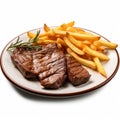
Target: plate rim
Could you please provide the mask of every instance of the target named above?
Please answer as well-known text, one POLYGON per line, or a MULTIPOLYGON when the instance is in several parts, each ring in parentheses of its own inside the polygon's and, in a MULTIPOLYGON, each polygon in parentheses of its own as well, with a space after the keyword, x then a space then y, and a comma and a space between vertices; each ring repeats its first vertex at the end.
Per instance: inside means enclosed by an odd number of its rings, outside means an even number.
MULTIPOLYGON (((7 46, 19 36, 23 35, 24 34, 25 34, 30 31, 34 31, 38 29, 43 29, 43 27, 38 28, 34 29, 24 32, 21 34, 15 37, 6 44, 2 51, 0 57, 1 55, 0 59, 0 63, 1 69, 4 75, 7 79, 7 80, 17 87, 21 89, 22 90, 24 90, 30 93, 38 95, 55 97, 65 97, 78 95, 90 92, 102 87, 103 86, 108 83, 108 82, 112 80, 112 79, 116 74, 119 68, 120 63, 120 59, 119 54, 117 50, 116 48, 115 50, 117 57, 117 64, 115 69, 111 75, 107 78, 106 79, 106 80, 96 86, 93 87, 85 90, 75 92, 67 93, 54 93, 40 92, 39 90, 39 92, 32 89, 28 89, 27 87, 20 85, 15 82, 14 81, 14 80, 9 78, 9 77, 5 71, 2 64, 2 57, 4 53, 7 46)), ((106 40, 110 41, 108 39, 101 35, 91 30, 84 28, 78 27, 84 30, 88 31, 100 36, 106 40)))

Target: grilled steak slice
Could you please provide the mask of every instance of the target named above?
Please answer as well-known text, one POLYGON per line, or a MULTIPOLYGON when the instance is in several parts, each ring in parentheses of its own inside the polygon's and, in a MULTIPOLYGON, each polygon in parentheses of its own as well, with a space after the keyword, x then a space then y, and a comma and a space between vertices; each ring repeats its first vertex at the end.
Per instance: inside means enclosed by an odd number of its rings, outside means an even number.
POLYGON ((81 64, 72 57, 70 56, 66 56, 67 60, 67 69, 69 81, 75 86, 78 85, 85 83, 89 80, 90 76, 91 76, 87 70, 81 66, 81 64))
POLYGON ((18 68, 25 78, 30 79, 39 79, 42 86, 44 86, 46 88, 54 88, 54 89, 58 88, 62 86, 65 80, 66 76, 66 63, 65 56, 62 50, 58 49, 56 45, 57 44, 47 44, 49 45, 42 46, 42 50, 27 50, 23 48, 16 48, 11 57, 13 62, 17 68, 18 68))
POLYGON ((12 61, 13 63, 16 67, 17 68, 18 68, 21 73, 22 73, 25 78, 30 79, 36 79, 37 78, 37 74, 33 71, 32 70, 33 64, 32 53, 35 51, 29 51, 24 48, 19 47, 14 50, 12 55, 11 56, 12 61))
POLYGON ((41 85, 45 87, 46 88, 54 88, 54 89, 58 88, 63 85, 64 82, 66 78, 66 61, 65 56, 63 52, 63 51, 57 48, 56 44, 50 44, 48 45, 40 51, 35 53, 33 53, 33 65, 34 71, 39 73, 39 77, 41 85))

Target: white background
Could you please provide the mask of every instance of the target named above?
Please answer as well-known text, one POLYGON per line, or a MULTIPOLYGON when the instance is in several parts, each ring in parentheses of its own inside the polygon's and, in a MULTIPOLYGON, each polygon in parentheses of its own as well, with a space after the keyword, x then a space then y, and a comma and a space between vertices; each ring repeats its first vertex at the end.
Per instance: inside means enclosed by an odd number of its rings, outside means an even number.
MULTIPOLYGON (((4 0, 0 0, 0 53, 6 44, 12 39, 18 35, 24 32, 35 28, 42 27, 44 23, 48 24, 50 26, 60 25, 61 23, 68 22, 73 20, 76 22, 75 26, 78 26, 92 30, 104 36, 110 40, 110 41, 118 43, 120 46, 120 7, 119 0, 4 0)), ((51 99, 34 96, 29 95, 21 92, 14 88, 10 83, 4 76, 0 70, 0 119, 2 120, 6 118, 6 120, 21 120, 24 118, 28 120, 36 119, 45 120, 51 119, 56 120, 60 120, 64 119, 71 120, 75 119, 86 120, 120 120, 120 69, 115 77, 107 84, 103 87, 95 91, 88 94, 82 95, 78 97, 67 99, 51 99)), ((120 54, 120 48, 118 47, 117 49, 120 54)))

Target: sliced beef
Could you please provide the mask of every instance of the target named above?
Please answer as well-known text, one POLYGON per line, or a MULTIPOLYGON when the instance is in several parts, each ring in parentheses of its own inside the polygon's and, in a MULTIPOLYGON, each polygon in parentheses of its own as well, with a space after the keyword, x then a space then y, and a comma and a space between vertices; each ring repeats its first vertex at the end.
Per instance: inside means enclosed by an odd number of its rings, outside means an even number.
POLYGON ((42 48, 42 50, 37 52, 33 53, 33 70, 38 73, 39 73, 39 78, 42 86, 44 86, 46 88, 56 88, 54 89, 58 88, 63 85, 64 82, 66 78, 66 62, 65 55, 62 50, 58 49, 56 45, 57 44, 48 44, 48 45, 42 48))
POLYGON ((72 84, 76 86, 77 85, 79 85, 87 82, 89 79, 91 75, 89 73, 85 68, 83 68, 81 64, 72 57, 68 55, 67 57, 66 55, 67 61, 67 71, 69 80, 72 84))
POLYGON ((32 53, 36 51, 29 51, 24 48, 19 47, 17 48, 16 48, 11 56, 12 60, 14 64, 19 70, 23 75, 25 78, 30 79, 36 79, 37 78, 37 74, 33 71, 32 72, 33 64, 33 60, 32 53))
POLYGON ((39 78, 41 85, 45 87, 46 88, 54 88, 54 89, 58 88, 63 85, 64 82, 66 78, 66 63, 65 56, 62 50, 58 49, 56 45, 57 44, 49 44, 45 46, 42 46, 42 50, 26 50, 23 48, 16 48, 16 49, 13 53, 12 57, 11 57, 13 62, 15 65, 21 72, 24 76, 26 78, 30 79, 34 79, 39 78))

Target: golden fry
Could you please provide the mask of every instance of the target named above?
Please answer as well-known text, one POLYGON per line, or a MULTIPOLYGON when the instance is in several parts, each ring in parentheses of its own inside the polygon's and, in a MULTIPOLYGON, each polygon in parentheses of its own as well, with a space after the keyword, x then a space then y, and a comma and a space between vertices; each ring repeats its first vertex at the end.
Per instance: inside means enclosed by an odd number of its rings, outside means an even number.
POLYGON ((27 35, 30 39, 35 37, 36 35, 36 34, 31 32, 27 32, 27 35))
POLYGON ((78 48, 73 44, 71 43, 67 37, 64 37, 64 40, 68 47, 70 48, 76 53, 80 55, 84 55, 84 52, 78 48))
POLYGON ((61 44, 57 42, 57 46, 58 48, 62 48, 62 45, 61 44))
POLYGON ((73 36, 69 35, 69 33, 66 33, 66 35, 70 41, 70 42, 76 46, 81 49, 82 45, 81 41, 76 40, 73 36))
POLYGON ((104 68, 103 67, 98 57, 94 57, 94 59, 93 59, 97 67, 98 72, 105 77, 107 77, 107 75, 104 68))
MULTIPOLYGON (((27 36, 30 38, 34 38, 36 35, 36 33, 28 32, 27 31, 27 36)), ((39 37, 48 36, 49 33, 50 35, 51 30, 50 32, 42 33, 39 35, 39 37)))
POLYGON ((75 21, 72 21, 66 24, 68 28, 69 27, 73 27, 75 23, 75 21))
POLYGON ((44 37, 39 37, 39 39, 48 40, 50 38, 47 36, 42 36, 44 37))
POLYGON ((62 46, 67 47, 66 43, 64 42, 65 41, 60 38, 57 38, 57 42, 61 44, 62 46))
POLYGON ((67 52, 72 56, 79 62, 83 65, 84 65, 95 70, 96 68, 96 64, 92 61, 82 58, 79 56, 69 48, 67 48, 67 52))
POLYGON ((98 46, 97 49, 101 51, 103 51, 107 49, 105 46, 98 46))
POLYGON ((61 30, 65 30, 69 27, 73 27, 75 22, 73 21, 72 21, 68 23, 65 23, 59 26, 63 29, 61 30))
POLYGON ((56 43, 56 41, 52 40, 43 40, 41 39, 36 42, 39 44, 45 44, 56 43))
POLYGON ((92 44, 91 41, 85 40, 81 42, 83 43, 82 44, 88 45, 92 44))
MULTIPOLYGON (((36 35, 36 34, 31 32, 27 32, 27 35, 30 39, 35 37, 36 35)), ((47 36, 41 36, 43 37, 39 36, 39 39, 49 39, 49 37, 47 36)))
POLYGON ((109 59, 109 57, 104 54, 99 52, 92 49, 87 46, 85 46, 85 48, 83 50, 84 52, 92 56, 97 57, 102 60, 104 60, 108 61, 109 59))
MULTIPOLYGON (((101 39, 100 38, 100 36, 96 36, 85 34, 78 33, 72 32, 68 32, 69 34, 79 40, 84 40, 93 41, 101 39)), ((54 33, 57 34, 66 36, 66 31, 58 30, 54 29, 54 33)))
POLYGON ((115 49, 118 45, 119 44, 108 42, 110 41, 101 40, 97 41, 102 45, 103 45, 111 49, 115 49))
POLYGON ((76 33, 70 32, 68 33, 79 40, 84 40, 93 41, 101 39, 100 38, 100 36, 95 36, 84 34, 76 33))
POLYGON ((51 30, 46 24, 44 24, 44 28, 43 26, 45 32, 47 32, 51 30))
POLYGON ((91 49, 96 50, 97 50, 97 47, 95 45, 91 44, 90 47, 91 49))
POLYGON ((86 33, 84 30, 76 27, 68 27, 66 30, 66 31, 71 32, 84 33, 82 34, 86 33))
POLYGON ((98 41, 94 41, 92 45, 93 45, 97 47, 97 51, 104 51, 106 48, 106 46, 100 44, 99 40, 100 41, 99 39, 98 41))
POLYGON ((54 38, 55 34, 53 29, 47 32, 42 33, 38 36, 41 37, 45 36, 52 37, 53 36, 54 38))

